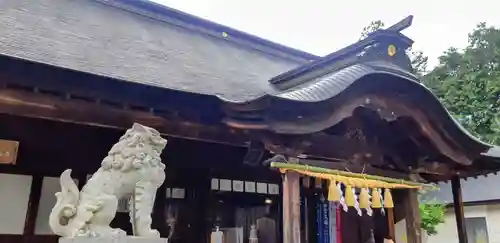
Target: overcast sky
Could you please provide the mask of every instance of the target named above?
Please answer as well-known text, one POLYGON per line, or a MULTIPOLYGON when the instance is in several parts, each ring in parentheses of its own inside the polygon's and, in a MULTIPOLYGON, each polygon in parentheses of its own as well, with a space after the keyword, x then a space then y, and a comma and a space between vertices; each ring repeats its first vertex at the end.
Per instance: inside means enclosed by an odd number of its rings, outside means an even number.
POLYGON ((363 27, 373 20, 381 20, 390 25, 409 15, 414 15, 413 26, 404 32, 415 41, 414 48, 422 51, 429 56, 431 66, 436 65, 439 55, 451 46, 462 48, 467 44, 467 35, 479 22, 484 21, 491 25, 500 26, 500 13, 494 0, 415 0, 409 1, 397 0, 347 0, 343 1, 333 0, 225 0, 152 0, 162 4, 239 30, 295 48, 318 55, 325 55, 356 41, 363 27))

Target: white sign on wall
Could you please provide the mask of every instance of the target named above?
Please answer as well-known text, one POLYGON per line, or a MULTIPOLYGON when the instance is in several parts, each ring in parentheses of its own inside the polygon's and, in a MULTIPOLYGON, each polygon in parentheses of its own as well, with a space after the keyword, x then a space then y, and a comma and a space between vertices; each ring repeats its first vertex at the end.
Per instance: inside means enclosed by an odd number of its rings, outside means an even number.
POLYGON ((181 199, 185 198, 185 189, 183 188, 172 188, 172 198, 177 199, 181 199))
POLYGON ((180 199, 184 199, 186 193, 184 188, 168 188, 167 186, 166 191, 166 198, 180 199))
POLYGON ((220 179, 215 178, 211 179, 211 189, 214 190, 218 190, 219 188, 219 180, 220 179))
POLYGON ((278 195, 279 193, 279 185, 277 184, 268 184, 268 190, 269 194, 274 195, 278 195))
POLYGON ((243 192, 244 190, 244 183, 243 181, 235 180, 233 182, 233 191, 238 192, 243 192))
POLYGON ((172 196, 172 192, 171 188, 166 187, 168 188, 164 189, 166 190, 166 198, 171 198, 172 196))
POLYGON ((266 183, 257 182, 257 193, 263 194, 267 194, 268 192, 268 184, 266 183))
POLYGON ((275 195, 279 195, 279 185, 277 184, 261 182, 249 181, 233 180, 227 179, 211 178, 211 190, 226 191, 240 192, 253 193, 266 194, 275 195))
POLYGON ((232 189, 232 184, 231 180, 225 179, 220 179, 219 182, 220 183, 219 186, 219 190, 222 191, 231 191, 232 189))
POLYGON ((256 191, 256 183, 252 181, 245 181, 245 192, 255 193, 256 191))

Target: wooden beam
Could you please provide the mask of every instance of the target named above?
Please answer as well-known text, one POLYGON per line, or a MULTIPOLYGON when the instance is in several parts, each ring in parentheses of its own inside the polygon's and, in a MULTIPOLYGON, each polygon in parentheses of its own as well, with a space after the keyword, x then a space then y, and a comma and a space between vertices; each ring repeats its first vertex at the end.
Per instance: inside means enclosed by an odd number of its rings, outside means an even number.
POLYGON ((336 170, 341 170, 348 171, 354 173, 362 173, 370 175, 377 175, 391 178, 408 180, 410 175, 400 172, 387 170, 379 169, 372 166, 368 165, 363 166, 350 163, 334 162, 318 160, 310 159, 301 159, 299 164, 314 166, 319 167, 336 170))
MULTIPOLYGON (((292 243, 300 243, 301 234, 300 223, 300 175, 295 172, 289 172, 284 174, 283 178, 283 242, 292 243)), ((291 158, 289 163, 298 163, 298 159, 291 158)))
POLYGON ((407 239, 407 243, 422 243, 422 238, 421 221, 419 207, 418 194, 418 190, 411 189, 407 191, 405 201, 406 229, 407 239))
POLYGON ((32 179, 31 187, 26 215, 24 228, 23 235, 28 235, 32 236, 35 235, 36 220, 37 218, 41 196, 42 187, 43 181, 43 176, 34 175, 32 179))
POLYGON ((457 230, 459 241, 459 243, 467 243, 468 241, 466 229, 465 224, 464 210, 463 205, 461 185, 460 181, 460 177, 456 176, 454 176, 451 180, 452 193, 453 197, 453 203, 456 221, 457 226, 457 230))
POLYGON ((308 175, 314 177, 319 177, 326 180, 331 179, 328 175, 332 176, 337 175, 342 177, 357 178, 370 180, 374 180, 383 182, 392 183, 393 186, 382 185, 381 188, 423 188, 428 187, 432 188, 433 186, 428 184, 411 181, 392 178, 375 175, 361 174, 346 171, 342 170, 333 170, 325 168, 305 165, 279 162, 271 162, 269 167, 299 172, 301 174, 308 175), (317 175, 311 175, 308 173, 317 173, 317 175))
POLYGON ((249 137, 240 130, 232 129, 221 126, 206 126, 173 118, 170 120, 150 112, 139 110, 129 110, 81 100, 67 99, 55 95, 43 94, 14 89, 9 89, 5 88, 0 90, 0 113, 12 115, 46 119, 57 121, 112 128, 119 129, 126 129, 136 122, 155 128, 163 134, 169 136, 210 142, 221 143, 236 146, 246 146, 249 137))
POLYGON ((299 154, 319 160, 339 160, 353 163, 358 165, 362 164, 383 165, 385 164, 382 153, 381 153, 376 144, 371 144, 352 138, 347 138, 342 136, 325 134, 299 135, 292 135, 286 136, 269 133, 254 133, 264 140, 263 141, 267 150, 277 154, 299 154), (318 144, 325 145, 323 146, 318 146, 318 144))
POLYGON ((374 165, 381 165, 385 164, 382 153, 377 144, 371 144, 352 138, 348 138, 340 136, 321 134, 317 134, 307 139, 309 146, 304 150, 303 154, 310 155, 323 156, 327 158, 338 159, 345 160, 359 165, 368 163, 374 165), (316 146, 319 144, 322 144, 326 146, 316 146))

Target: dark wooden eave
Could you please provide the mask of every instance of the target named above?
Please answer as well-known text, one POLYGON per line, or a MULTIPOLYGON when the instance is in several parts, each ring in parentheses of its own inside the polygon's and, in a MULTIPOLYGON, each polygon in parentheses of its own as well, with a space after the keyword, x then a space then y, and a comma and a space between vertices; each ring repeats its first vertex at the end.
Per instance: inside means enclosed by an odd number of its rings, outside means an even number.
MULTIPOLYGON (((472 136, 461 127, 439 102, 436 97, 420 84, 397 75, 393 76, 386 74, 371 74, 355 80, 343 90, 329 99, 314 101, 295 100, 285 96, 279 97, 268 97, 268 102, 259 101, 254 104, 250 103, 234 105, 226 122, 230 126, 252 130, 265 130, 280 134, 293 135, 304 138, 311 146, 306 150, 308 155, 333 159, 339 159, 332 151, 337 143, 330 143, 328 138, 322 142, 314 141, 318 139, 317 134, 334 128, 347 119, 351 118, 359 108, 373 111, 383 124, 402 124, 410 122, 414 126, 407 126, 399 132, 412 141, 410 146, 419 146, 420 158, 415 157, 413 162, 401 160, 399 169, 410 166, 413 171, 429 175, 430 180, 440 180, 445 179, 454 174, 459 174, 463 176, 471 176, 488 173, 500 169, 498 150, 496 146, 486 144, 472 136), (442 162, 439 154, 456 163, 442 162), (428 160, 426 152, 435 159, 428 160)), ((394 141, 386 143, 393 138, 381 138, 379 133, 376 143, 369 143, 364 146, 357 146, 359 150, 351 154, 377 154, 360 148, 372 147, 378 150, 383 150, 382 154, 398 154, 394 147, 398 142, 394 141)), ((372 164, 377 162, 379 166, 381 161, 374 160, 377 155, 364 162, 372 164)), ((346 160, 353 160, 353 156, 340 158, 346 160)), ((382 127, 371 128, 381 132, 382 127)), ((292 92, 304 91, 295 88, 292 92)), ((309 97, 319 97, 311 93, 309 97)), ((305 94, 297 97, 307 98, 305 94)), ((347 134, 341 133, 336 135, 344 136, 347 134)), ((398 162, 397 155, 393 161, 398 162)), ((388 130, 386 134, 393 132, 388 130)))
POLYGON ((5 114, 74 123, 118 129, 126 129, 136 122, 155 128, 164 135, 196 140, 227 144, 233 146, 246 146, 249 137, 242 131, 221 126, 210 126, 192 122, 179 120, 174 118, 169 119, 156 114, 153 110, 136 110, 130 107, 118 107, 100 103, 96 100, 89 100, 74 98, 69 94, 64 94, 44 93, 34 89, 30 91, 20 89, 8 88, 0 88, 0 113, 5 114))
POLYGON ((162 134, 170 136, 226 144, 234 146, 245 146, 249 139, 244 131, 227 127, 220 123, 221 113, 218 108, 222 102, 215 97, 175 91, 144 85, 136 84, 76 71, 4 56, 0 56, 0 113, 13 115, 106 127, 121 129, 126 129, 134 122, 139 122, 158 129, 162 134))

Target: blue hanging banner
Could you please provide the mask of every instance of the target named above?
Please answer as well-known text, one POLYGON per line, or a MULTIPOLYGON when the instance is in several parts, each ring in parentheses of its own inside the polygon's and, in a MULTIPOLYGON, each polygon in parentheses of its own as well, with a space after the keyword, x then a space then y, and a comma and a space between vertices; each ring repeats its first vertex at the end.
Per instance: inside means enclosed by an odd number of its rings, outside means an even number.
POLYGON ((338 206, 337 202, 329 202, 329 234, 330 238, 329 242, 332 243, 336 243, 337 239, 337 206, 338 206))
POLYGON ((322 243, 330 243, 330 221, 329 216, 330 202, 326 200, 324 196, 321 194, 320 200, 322 207, 322 217, 321 215, 322 222, 323 238, 322 243))
POLYGON ((323 204, 320 199, 320 198, 319 194, 316 198, 316 215, 317 233, 317 243, 326 243, 322 240, 324 240, 324 236, 323 223, 322 217, 323 217, 323 204))

